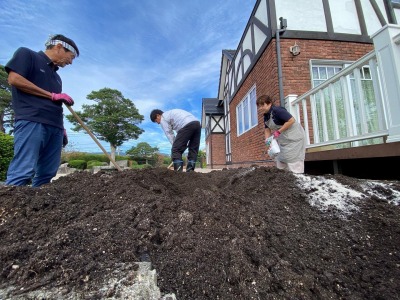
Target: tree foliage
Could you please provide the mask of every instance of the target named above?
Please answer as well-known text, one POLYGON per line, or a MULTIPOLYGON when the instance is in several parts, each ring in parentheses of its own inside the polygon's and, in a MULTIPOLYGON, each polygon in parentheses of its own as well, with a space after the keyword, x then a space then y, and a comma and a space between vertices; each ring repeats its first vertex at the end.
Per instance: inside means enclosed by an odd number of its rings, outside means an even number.
POLYGON ((126 154, 130 156, 133 159, 137 161, 143 161, 147 164, 151 163, 154 166, 158 165, 158 153, 159 149, 156 147, 152 147, 146 142, 140 142, 142 143, 138 143, 136 147, 134 146, 130 149, 126 151, 126 154))
POLYGON ((12 100, 11 91, 11 87, 8 83, 8 75, 6 71, 4 66, 0 65, 0 131, 5 133, 8 127, 12 133, 13 125, 13 121, 14 117, 12 108, 11 107, 11 98, 12 100))
MULTIPOLYGON (((97 91, 92 91, 87 97, 88 100, 92 100, 96 103, 91 105, 82 104, 82 112, 76 111, 76 113, 98 139, 108 142, 111 147, 112 157, 115 157, 115 149, 120 146, 125 142, 131 139, 136 139, 145 131, 137 126, 144 120, 144 118, 131 100, 124 97, 120 91, 108 88, 104 88, 97 91)), ((67 119, 75 126, 72 130, 77 131, 84 130, 74 117, 73 115, 67 115, 67 119)))
POLYGON ((13 157, 13 141, 14 141, 13 137, 7 134, 0 132, 0 181, 4 181, 6 179, 6 175, 9 165, 10 164, 13 157))
POLYGON ((150 158, 157 154, 159 150, 157 147, 152 147, 146 142, 139 142, 136 147, 134 146, 130 149, 126 151, 126 154, 135 157, 146 158, 150 158))

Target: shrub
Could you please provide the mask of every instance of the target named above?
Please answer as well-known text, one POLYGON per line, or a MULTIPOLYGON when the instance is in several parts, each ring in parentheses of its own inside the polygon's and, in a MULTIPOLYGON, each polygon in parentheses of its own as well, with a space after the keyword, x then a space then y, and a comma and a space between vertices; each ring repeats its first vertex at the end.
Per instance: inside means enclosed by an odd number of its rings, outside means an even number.
POLYGON ((63 153, 62 154, 62 160, 68 162, 72 160, 83 160, 87 162, 90 161, 97 161, 109 163, 109 160, 107 156, 103 154, 95 154, 80 152, 65 152, 63 153))
POLYGON ((68 163, 68 167, 83 170, 87 168, 87 162, 84 160, 70 160, 68 163))
POLYGON ((95 166, 102 166, 107 165, 107 163, 99 161, 93 160, 87 162, 87 168, 89 169, 91 169, 95 166))
POLYGON ((149 164, 143 164, 139 165, 137 164, 132 164, 131 168, 134 169, 141 169, 152 168, 153 166, 149 164))
POLYGON ((4 181, 6 179, 6 175, 8 168, 13 156, 13 137, 9 135, 2 132, 0 132, 0 181, 4 181))
MULTIPOLYGON (((83 160, 87 162, 92 161, 97 161, 104 162, 108 164, 110 163, 110 161, 108 157, 104 154, 97 154, 81 152, 63 152, 62 155, 62 161, 64 162, 68 162, 72 160, 83 160)), ((119 156, 117 155, 115 159, 116 161, 123 160, 129 160, 129 156, 119 156)))

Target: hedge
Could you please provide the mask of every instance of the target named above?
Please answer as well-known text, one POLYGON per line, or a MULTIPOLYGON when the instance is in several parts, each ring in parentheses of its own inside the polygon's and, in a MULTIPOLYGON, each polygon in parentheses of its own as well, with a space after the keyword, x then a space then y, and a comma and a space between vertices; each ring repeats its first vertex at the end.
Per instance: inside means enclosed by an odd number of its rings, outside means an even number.
POLYGON ((9 135, 2 132, 0 132, 0 181, 5 181, 8 168, 13 157, 13 141, 14 141, 13 137, 9 135))
POLYGON ((92 160, 87 162, 87 167, 88 169, 92 169, 95 166, 103 166, 108 165, 107 163, 95 160, 92 160))
POLYGON ((83 170, 87 168, 87 162, 84 160, 70 160, 68 163, 68 167, 83 170))

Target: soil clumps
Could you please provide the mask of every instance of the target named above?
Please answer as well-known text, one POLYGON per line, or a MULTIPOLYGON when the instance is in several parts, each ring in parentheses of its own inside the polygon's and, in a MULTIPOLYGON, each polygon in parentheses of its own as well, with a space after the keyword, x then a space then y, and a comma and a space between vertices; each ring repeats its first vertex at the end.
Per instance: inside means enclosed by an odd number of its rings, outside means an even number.
MULTIPOLYGON (((323 210, 310 202, 310 196, 316 189, 302 187, 296 175, 275 168, 253 167, 203 173, 178 173, 160 168, 91 174, 87 172, 74 173, 39 188, 0 186, 0 285, 4 299, 28 298, 27 293, 39 290, 55 291, 64 298, 97 299, 118 298, 118 293, 103 288, 117 270, 127 272, 135 270, 135 262, 150 261, 157 272, 157 282, 162 294, 173 293, 179 299, 400 299, 400 207, 388 201, 394 197, 393 191, 400 191, 399 182, 390 182, 391 189, 379 185, 379 194, 387 195, 386 199, 364 192, 367 181, 343 176, 324 175, 325 180, 334 180, 364 196, 353 200, 351 195, 344 196, 357 208, 344 215, 335 205, 323 210)), ((332 188, 329 192, 333 196, 339 191, 332 188)))

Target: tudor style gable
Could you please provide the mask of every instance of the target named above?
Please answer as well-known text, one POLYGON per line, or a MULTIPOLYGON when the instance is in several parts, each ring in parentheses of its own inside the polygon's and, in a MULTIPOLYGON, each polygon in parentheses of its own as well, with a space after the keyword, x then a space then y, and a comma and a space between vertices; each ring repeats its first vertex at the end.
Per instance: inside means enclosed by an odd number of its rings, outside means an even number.
POLYGON ((224 112, 223 108, 219 103, 218 99, 212 98, 203 98, 202 103, 203 101, 202 108, 202 126, 205 130, 206 139, 210 134, 219 133, 224 133, 224 112))

